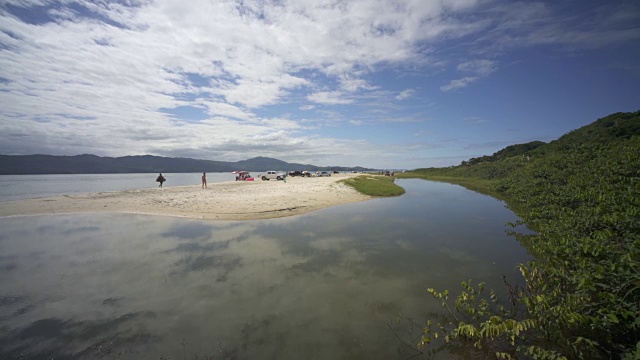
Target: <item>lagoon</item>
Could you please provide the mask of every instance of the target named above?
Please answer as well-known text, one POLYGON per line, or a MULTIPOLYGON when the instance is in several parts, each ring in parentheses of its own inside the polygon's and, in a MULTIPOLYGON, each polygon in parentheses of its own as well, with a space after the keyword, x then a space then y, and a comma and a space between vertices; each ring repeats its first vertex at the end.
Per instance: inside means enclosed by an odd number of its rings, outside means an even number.
POLYGON ((507 235, 505 224, 516 220, 516 216, 499 201, 455 185, 417 180, 397 180, 408 192, 403 196, 342 205, 299 216, 259 221, 199 221, 152 216, 116 214, 83 214, 0 218, 0 330, 0 359, 22 354, 22 358, 90 359, 97 358, 140 359, 191 359, 208 357, 242 359, 268 358, 281 359, 404 359, 417 354, 399 341, 397 336, 412 341, 419 329, 395 321, 400 313, 422 322, 430 312, 440 312, 440 306, 424 291, 428 287, 458 291, 460 280, 486 281, 488 288, 501 289, 502 275, 513 278, 515 265, 531 258, 513 237, 507 235))

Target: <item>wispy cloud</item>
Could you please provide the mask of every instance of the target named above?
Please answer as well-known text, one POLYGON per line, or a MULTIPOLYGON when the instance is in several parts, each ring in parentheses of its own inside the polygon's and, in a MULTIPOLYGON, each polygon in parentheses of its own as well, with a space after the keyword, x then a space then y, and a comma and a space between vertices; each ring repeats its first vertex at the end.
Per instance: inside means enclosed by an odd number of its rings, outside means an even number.
POLYGON ((327 92, 319 92, 311 94, 307 96, 307 100, 311 101, 315 103, 324 104, 334 105, 345 104, 349 104, 353 102, 353 100, 348 98, 343 92, 337 91, 331 91, 327 92))
POLYGON ((477 117, 470 117, 464 119, 464 123, 469 125, 473 125, 485 123, 486 121, 485 119, 477 117))
POLYGON ((415 92, 416 91, 412 89, 408 89, 399 93, 395 98, 397 100, 403 100, 408 98, 412 96, 415 92))
POLYGON ((497 67, 495 61, 484 59, 475 60, 459 64, 457 67, 457 70, 462 72, 474 74, 478 76, 486 76, 490 74, 495 71, 497 67))
POLYGON ((348 75, 344 75, 339 78, 340 88, 343 90, 349 92, 355 92, 362 89, 365 90, 374 90, 378 87, 373 86, 369 84, 365 80, 358 78, 354 78, 348 75))
POLYGON ((440 90, 446 92, 455 90, 466 87, 468 85, 478 80, 478 77, 465 77, 458 79, 452 80, 448 83, 440 87, 440 90))
POLYGON ((433 133, 433 131, 427 130, 421 130, 419 131, 414 133, 414 136, 419 137, 427 136, 428 135, 432 135, 433 133))
POLYGON ((562 5, 553 3, 536 3, 516 2, 493 4, 486 8, 487 18, 485 30, 475 39, 476 52, 497 54, 512 48, 546 45, 558 46, 573 50, 596 49, 640 39, 640 29, 637 25, 640 21, 640 9, 635 1, 620 1, 594 6, 580 6, 567 13, 560 15, 557 10, 562 5))
POLYGON ((480 79, 487 76, 496 70, 497 66, 495 61, 484 59, 479 59, 462 63, 457 66, 457 71, 470 75, 458 79, 452 80, 448 83, 440 87, 441 91, 448 92, 463 88, 480 79))

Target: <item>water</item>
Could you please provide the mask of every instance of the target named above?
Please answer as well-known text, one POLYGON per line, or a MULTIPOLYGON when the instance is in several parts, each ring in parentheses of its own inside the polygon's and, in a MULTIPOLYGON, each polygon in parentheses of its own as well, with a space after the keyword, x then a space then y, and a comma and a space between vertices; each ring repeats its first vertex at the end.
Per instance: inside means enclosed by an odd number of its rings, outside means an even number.
POLYGON ((517 219, 501 202, 454 185, 416 180, 398 181, 408 192, 403 196, 338 206, 300 216, 252 222, 213 222, 117 214, 95 214, 0 218, 0 358, 111 359, 202 359, 206 356, 222 359, 406 359, 416 354, 397 339, 396 335, 411 342, 420 331, 406 324, 395 322, 401 312, 421 323, 429 312, 440 311, 439 303, 426 294, 426 287, 458 291, 461 280, 487 281, 487 287, 500 288, 502 273, 512 278, 515 265, 530 258, 514 239, 506 235, 504 223, 517 219))
MULTIPOLYGON (((46 175, 0 175, 0 201, 14 200, 70 194, 139 189, 149 188, 158 186, 155 180, 159 174, 143 173, 145 174, 76 174, 70 175, 66 174, 46 175)), ((164 187, 194 185, 200 185, 202 173, 166 173, 162 175, 168 180, 163 185, 164 187)), ((231 173, 207 173, 207 183, 235 181, 235 175, 231 173)))

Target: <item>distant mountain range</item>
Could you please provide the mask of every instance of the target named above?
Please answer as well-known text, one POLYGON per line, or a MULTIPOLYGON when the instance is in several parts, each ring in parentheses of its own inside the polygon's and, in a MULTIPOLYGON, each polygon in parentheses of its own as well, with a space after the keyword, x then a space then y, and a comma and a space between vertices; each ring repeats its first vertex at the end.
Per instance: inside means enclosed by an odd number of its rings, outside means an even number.
POLYGON ((257 171, 276 170, 290 171, 295 170, 320 171, 375 171, 376 169, 357 167, 344 167, 338 166, 324 167, 307 164, 289 163, 277 159, 265 157, 258 157, 236 162, 201 160, 186 158, 171 158, 147 155, 118 157, 104 157, 88 154, 73 156, 33 155, 0 155, 0 175, 37 174, 94 174, 117 173, 179 173, 202 172, 229 172, 237 170, 257 171))

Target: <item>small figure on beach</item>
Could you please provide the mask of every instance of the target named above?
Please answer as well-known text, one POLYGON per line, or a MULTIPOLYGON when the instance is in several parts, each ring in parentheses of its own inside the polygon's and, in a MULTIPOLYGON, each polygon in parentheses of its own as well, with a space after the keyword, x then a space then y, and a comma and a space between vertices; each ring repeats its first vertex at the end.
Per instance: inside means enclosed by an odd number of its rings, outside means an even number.
POLYGON ((206 173, 203 173, 202 178, 202 188, 207 188, 207 186, 206 173))
POLYGON ((157 178, 156 177, 156 182, 159 182, 159 187, 162 188, 163 182, 167 181, 166 180, 166 179, 162 174, 161 172, 157 178))

